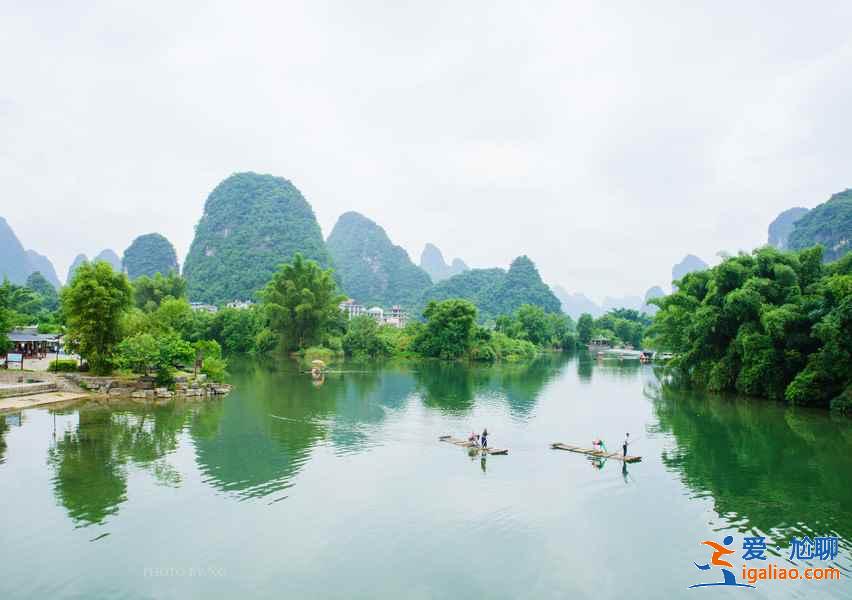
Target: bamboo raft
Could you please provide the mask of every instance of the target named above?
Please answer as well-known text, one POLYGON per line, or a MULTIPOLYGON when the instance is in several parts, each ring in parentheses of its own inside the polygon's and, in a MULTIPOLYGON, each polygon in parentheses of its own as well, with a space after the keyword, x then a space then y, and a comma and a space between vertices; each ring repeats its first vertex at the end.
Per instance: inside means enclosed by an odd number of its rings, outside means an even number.
POLYGON ((439 436, 439 441, 450 443, 459 446, 467 448, 475 448, 486 454, 497 455, 508 455, 508 449, 487 448, 480 448, 478 444, 470 441, 454 437, 450 435, 439 436))
POLYGON ((640 462, 643 457, 631 455, 624 456, 621 452, 607 452, 585 448, 579 446, 561 443, 556 442, 551 445, 552 449, 568 451, 583 454, 594 457, 605 458, 609 458, 629 463, 640 462))

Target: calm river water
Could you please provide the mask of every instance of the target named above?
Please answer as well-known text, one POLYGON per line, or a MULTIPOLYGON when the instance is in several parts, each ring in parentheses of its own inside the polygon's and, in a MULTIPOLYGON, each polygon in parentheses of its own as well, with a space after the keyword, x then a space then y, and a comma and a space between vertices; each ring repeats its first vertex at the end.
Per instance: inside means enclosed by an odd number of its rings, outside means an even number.
POLYGON ((584 358, 550 355, 531 364, 478 368, 430 363, 407 363, 366 371, 353 364, 318 387, 289 365, 238 364, 232 367, 233 394, 204 404, 110 408, 91 402, 58 411, 38 409, 0 417, 0 598, 461 598, 685 598, 696 597, 852 598, 852 423, 824 412, 798 410, 763 402, 662 390, 652 367, 599 364, 584 358), (765 537, 767 560, 747 564, 790 567, 790 538, 839 537, 837 560, 796 560, 798 568, 837 565, 841 581, 757 581, 755 589, 687 588, 696 583, 723 581, 720 569, 698 570, 713 552, 702 541, 721 541, 732 535, 734 575, 742 582, 743 537, 765 537), (630 450, 643 461, 624 468, 618 460, 596 463, 583 456, 549 449, 553 441, 586 444, 599 435, 615 450, 627 430, 636 441, 630 450), (437 441, 441 434, 463 435, 488 426, 491 446, 510 448, 509 456, 470 457, 465 449, 437 441))

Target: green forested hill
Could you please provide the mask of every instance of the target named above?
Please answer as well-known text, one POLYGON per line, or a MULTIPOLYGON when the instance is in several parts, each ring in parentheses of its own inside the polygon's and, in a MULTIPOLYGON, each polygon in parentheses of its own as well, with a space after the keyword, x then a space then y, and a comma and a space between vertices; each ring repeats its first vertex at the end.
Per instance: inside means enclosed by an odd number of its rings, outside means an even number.
POLYGON ((820 243, 824 248, 824 260, 828 262, 840 258, 852 249, 852 189, 848 189, 842 192, 835 194, 826 202, 816 207, 796 221, 789 236, 788 244, 791 249, 803 249, 820 243))
POLYGON ((284 178, 248 172, 232 175, 219 184, 209 195, 184 267, 190 298, 194 301, 220 303, 235 299, 250 299, 259 288, 268 282, 278 265, 289 260, 297 251, 328 268, 330 259, 312 208, 294 185, 284 178))
POLYGON ((513 261, 508 271, 499 268, 487 269, 473 269, 454 276, 437 284, 425 294, 423 304, 433 300, 442 300, 450 298, 461 298, 469 300, 478 307, 480 320, 492 319, 501 314, 511 314, 523 304, 530 304, 538 306, 549 312, 556 313, 561 312, 561 302, 542 280, 533 262, 527 256, 520 256, 513 261))
POLYGON ((179 268, 175 249, 168 239, 157 232, 138 236, 125 251, 122 260, 123 268, 131 279, 135 279, 141 276, 153 277, 158 272, 165 275, 172 271, 177 272, 179 268))
POLYGON ((359 213, 347 212, 339 218, 327 241, 328 250, 331 254, 337 274, 345 294, 360 303, 368 306, 375 305, 386 307, 398 304, 410 310, 416 307, 422 296, 431 286, 429 275, 419 267, 412 263, 406 251, 402 248, 393 244, 382 227, 359 213))

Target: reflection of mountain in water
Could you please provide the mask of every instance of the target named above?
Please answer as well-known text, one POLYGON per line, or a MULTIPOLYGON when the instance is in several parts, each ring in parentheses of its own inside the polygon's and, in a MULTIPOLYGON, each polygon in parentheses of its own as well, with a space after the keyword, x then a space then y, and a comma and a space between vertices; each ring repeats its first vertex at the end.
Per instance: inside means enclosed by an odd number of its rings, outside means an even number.
POLYGON ((74 520, 84 525, 103 523, 106 517, 117 512, 120 504, 127 500, 127 483, 126 468, 128 464, 150 469, 153 476, 163 485, 178 485, 181 476, 162 458, 177 447, 177 438, 185 423, 189 412, 185 405, 173 405, 166 407, 129 407, 118 410, 94 404, 80 406, 78 424, 75 430, 65 432, 49 451, 48 463, 55 469, 54 487, 57 498, 74 520))
POLYGON ((745 522, 764 533, 775 532, 785 542, 793 535, 839 535, 848 545, 852 534, 852 490, 845 470, 852 447, 852 427, 846 418, 834 420, 824 413, 810 412, 753 400, 733 401, 717 397, 680 392, 664 387, 656 394, 654 405, 662 431, 671 433, 677 443, 677 449, 663 454, 663 463, 680 474, 682 479, 697 495, 712 494, 717 512, 734 525, 745 522))

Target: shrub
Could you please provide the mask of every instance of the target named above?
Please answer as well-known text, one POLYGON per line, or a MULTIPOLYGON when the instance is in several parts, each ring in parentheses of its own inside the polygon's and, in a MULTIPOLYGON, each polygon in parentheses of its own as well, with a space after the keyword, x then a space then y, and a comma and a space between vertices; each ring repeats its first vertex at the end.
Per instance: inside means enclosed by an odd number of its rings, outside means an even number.
POLYGON ((48 368, 49 371, 54 372, 76 372, 78 369, 77 361, 73 359, 58 359, 51 362, 48 368))

